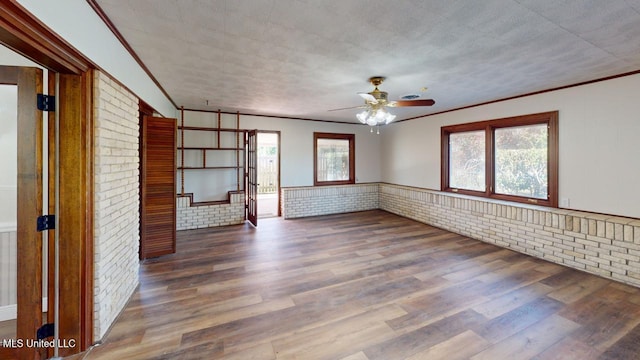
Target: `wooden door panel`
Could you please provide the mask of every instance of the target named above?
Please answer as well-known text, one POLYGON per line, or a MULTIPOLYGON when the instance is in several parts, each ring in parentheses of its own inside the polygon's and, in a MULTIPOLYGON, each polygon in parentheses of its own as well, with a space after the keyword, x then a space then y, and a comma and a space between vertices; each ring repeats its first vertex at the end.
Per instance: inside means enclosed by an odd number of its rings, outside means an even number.
POLYGON ((149 185, 147 188, 147 196, 153 197, 156 198, 171 198, 173 197, 172 193, 173 193, 175 189, 170 185, 164 184, 162 185, 149 185))
MULTIPOLYGON (((11 121, 16 121, 17 133, 17 250, 17 280, 17 305, 16 338, 24 342, 35 339, 37 329, 43 324, 42 311, 42 245, 42 236, 36 229, 35 222, 38 216, 42 215, 42 168, 43 162, 42 155, 42 112, 36 108, 37 94, 42 92, 42 69, 7 66, 0 66, 0 83, 4 84, 17 85, 17 118, 11 121)), ((5 348, 0 342, 0 359, 41 359, 42 354, 37 348, 23 346, 5 348)))
POLYGON ((175 253, 176 212, 176 119, 160 118, 144 116, 141 137, 141 225, 140 258, 142 259, 175 253))
POLYGON ((153 211, 154 215, 149 215, 146 220, 148 225, 147 232, 149 233, 155 231, 156 227, 165 225, 170 228, 172 227, 172 224, 167 224, 167 217, 171 216, 174 210, 167 208, 155 208, 151 211, 153 211))

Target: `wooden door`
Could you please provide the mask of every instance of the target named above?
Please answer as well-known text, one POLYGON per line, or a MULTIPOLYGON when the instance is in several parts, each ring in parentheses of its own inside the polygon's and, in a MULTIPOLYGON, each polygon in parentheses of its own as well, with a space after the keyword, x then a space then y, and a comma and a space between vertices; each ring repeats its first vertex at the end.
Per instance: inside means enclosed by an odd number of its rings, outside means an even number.
MULTIPOLYGON (((42 305, 43 293, 42 289, 43 273, 42 255, 43 247, 42 235, 37 231, 36 222, 37 218, 42 215, 42 152, 43 148, 42 113, 36 106, 38 93, 42 93, 42 70, 34 68, 6 66, 0 66, 0 83, 13 89, 9 91, 16 94, 10 102, 16 101, 14 108, 17 115, 12 119, 2 119, 11 123, 16 129, 17 175, 16 184, 17 192, 16 207, 15 260, 15 277, 16 311, 15 330, 8 342, 3 341, 0 345, 0 359, 43 359, 46 350, 26 346, 28 341, 36 339, 36 332, 43 324, 42 305)), ((3 271, 8 268, 0 264, 3 271)), ((2 156, 11 156, 9 153, 2 156)))
POLYGON ((257 226, 257 185, 258 187, 257 178, 257 130, 252 130, 247 132, 247 183, 246 196, 247 218, 254 226, 257 226))
POLYGON ((144 116, 143 120, 141 138, 141 220, 140 259, 144 259, 174 253, 176 249, 176 119, 144 116))

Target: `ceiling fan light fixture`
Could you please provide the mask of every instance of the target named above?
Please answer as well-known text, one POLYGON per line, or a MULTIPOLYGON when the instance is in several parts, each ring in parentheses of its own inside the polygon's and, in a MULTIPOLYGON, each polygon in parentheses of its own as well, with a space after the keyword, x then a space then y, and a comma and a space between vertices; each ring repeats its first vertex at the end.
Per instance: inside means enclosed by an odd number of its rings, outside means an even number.
POLYGON ((391 123, 394 119, 395 121, 396 115, 389 113, 387 113, 387 115, 385 119, 385 124, 388 124, 391 123))
POLYGON ((374 126, 378 125, 378 121, 376 115, 369 114, 369 115, 366 120, 367 125, 372 126, 374 126))
POLYGON ((356 115, 357 119, 363 124, 366 124, 367 122, 368 112, 369 111, 365 110, 361 112, 360 112, 357 114, 356 115))
MULTIPOLYGON (((387 107, 425 106, 431 106, 435 103, 433 99, 415 100, 421 96, 417 93, 404 95, 399 101, 389 101, 387 92, 378 90, 378 86, 384 81, 384 77, 377 76, 369 78, 369 82, 374 86, 374 90, 368 93, 362 92, 356 93, 364 99, 365 104, 361 106, 334 110, 341 110, 355 108, 363 108, 366 109, 356 114, 356 117, 360 123, 371 126, 372 128, 391 123, 396 119, 396 115, 388 112, 387 107)), ((421 90, 426 90, 426 87, 421 90)))
POLYGON ((396 117, 396 115, 390 113, 384 108, 382 107, 377 109, 371 108, 367 110, 362 111, 356 114, 357 119, 362 123, 373 127, 385 124, 391 123, 396 117))

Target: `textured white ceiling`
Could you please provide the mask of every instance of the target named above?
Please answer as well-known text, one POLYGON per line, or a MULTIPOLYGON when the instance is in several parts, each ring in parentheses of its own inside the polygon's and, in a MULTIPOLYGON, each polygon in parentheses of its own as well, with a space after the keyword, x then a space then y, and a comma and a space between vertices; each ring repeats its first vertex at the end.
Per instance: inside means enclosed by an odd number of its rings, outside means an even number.
POLYGON ((391 111, 403 119, 572 84, 633 71, 640 70, 640 0, 395 0, 97 0, 100 6, 179 107, 225 111, 354 122, 357 110, 327 111, 331 109, 362 105, 363 101, 356 93, 373 90, 367 79, 372 76, 387 76, 380 89, 388 92, 391 101, 413 92, 437 101, 433 107, 396 108, 391 111))

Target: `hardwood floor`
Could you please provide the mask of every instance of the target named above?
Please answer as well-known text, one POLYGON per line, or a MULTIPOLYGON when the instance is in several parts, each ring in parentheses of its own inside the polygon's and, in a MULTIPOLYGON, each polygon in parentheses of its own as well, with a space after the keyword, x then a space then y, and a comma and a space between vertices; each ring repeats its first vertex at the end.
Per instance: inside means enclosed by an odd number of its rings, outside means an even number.
POLYGON ((279 218, 261 220, 257 230, 247 225, 179 232, 176 253, 146 262, 141 266, 141 285, 101 346, 81 355, 87 359, 381 359, 634 359, 640 358, 640 289, 628 286, 503 249, 381 211, 370 211, 285 221, 279 218))
MULTIPOLYGON (((0 340, 5 339, 15 339, 16 337, 16 332, 17 320, 14 319, 10 320, 0 321, 0 340)), ((1 347, 3 345, 1 344, 0 344, 1 347)))

